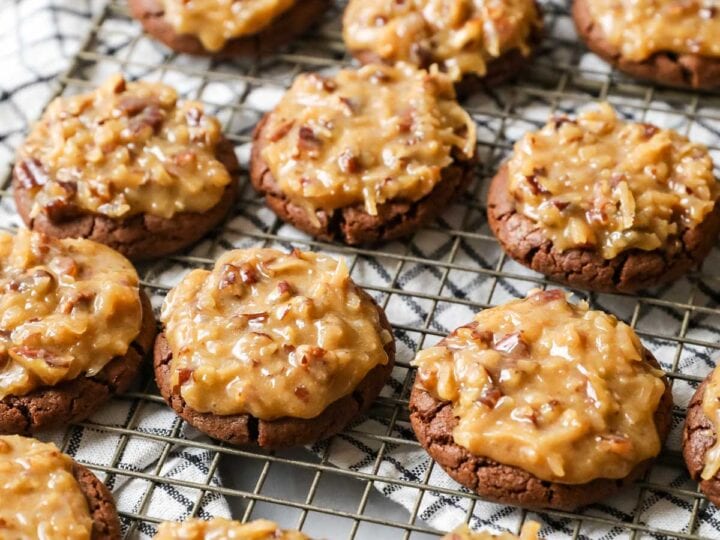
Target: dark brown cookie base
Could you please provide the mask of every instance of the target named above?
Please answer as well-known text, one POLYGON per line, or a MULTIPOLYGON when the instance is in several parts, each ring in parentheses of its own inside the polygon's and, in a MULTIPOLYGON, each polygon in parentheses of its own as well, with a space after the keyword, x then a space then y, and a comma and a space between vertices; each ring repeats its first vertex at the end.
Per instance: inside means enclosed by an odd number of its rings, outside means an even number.
POLYGON ((90 377, 81 376, 75 379, 62 382, 54 387, 40 387, 23 396, 8 396, 0 401, 0 434, 17 434, 28 435, 38 431, 83 420, 92 414, 114 394, 126 391, 136 376, 146 354, 150 349, 157 331, 151 304, 145 293, 141 291, 141 297, 143 308, 141 331, 124 356, 112 359, 97 375, 90 377))
POLYGON ((292 202, 282 193, 262 156, 262 152, 267 141, 263 129, 269 118, 270 112, 257 124, 253 136, 250 170, 250 179, 256 191, 265 197, 266 204, 283 220, 314 237, 326 241, 340 241, 350 245, 373 244, 407 236, 436 217, 453 199, 465 190, 474 176, 476 160, 466 161, 456 159, 454 164, 442 170, 442 179, 429 194, 418 201, 391 201, 377 206, 377 216, 369 215, 361 204, 339 209, 330 214, 322 210, 316 210, 317 226, 310 218, 306 209, 292 202))
POLYGON ((123 219, 115 219, 99 214, 71 214, 54 220, 44 212, 32 219, 30 215, 34 201, 33 195, 20 179, 22 175, 19 171, 20 163, 16 164, 13 176, 13 192, 18 213, 29 228, 55 238, 86 238, 110 246, 134 261, 154 259, 169 255, 197 242, 210 230, 219 224, 232 208, 238 192, 238 176, 240 167, 230 141, 224 140, 217 148, 217 158, 224 164, 231 176, 231 182, 227 187, 219 203, 204 213, 180 213, 168 219, 146 214, 142 214, 123 219))
POLYGON ((717 434, 712 423, 703 411, 702 402, 709 377, 701 384, 693 396, 689 404, 683 432, 682 452, 688 470, 692 479, 698 481, 701 490, 713 504, 720 507, 720 473, 708 480, 702 480, 701 474, 705 464, 705 456, 707 452, 716 442, 717 434))
MULTIPOLYGON (((310 419, 292 418, 288 417, 270 421, 261 420, 247 414, 229 415, 222 416, 209 413, 201 413, 189 407, 171 383, 170 363, 172 356, 166 336, 162 333, 156 337, 154 352, 154 362, 155 378, 161 394, 171 407, 182 418, 200 431, 214 438, 236 445, 255 445, 267 449, 287 448, 309 444, 329 438, 344 429, 352 420, 366 412, 379 394, 390 375, 394 365, 395 345, 393 340, 385 347, 389 360, 386 365, 379 365, 372 369, 358 385, 353 393, 333 402, 317 417, 310 419)), ((392 333, 391 327, 382 309, 378 307, 383 327, 392 333)))
POLYGON ((330 6, 329 0, 300 0, 297 4, 281 15, 266 28, 259 33, 227 42, 224 48, 216 52, 207 51, 196 36, 188 34, 177 34, 170 24, 165 20, 162 3, 158 0, 129 0, 129 6, 132 16, 142 24, 146 32, 176 52, 198 55, 208 55, 220 58, 247 57, 268 54, 289 43, 318 21, 330 6))
POLYGON ((93 526, 91 536, 91 540, 121 540, 121 527, 118 515, 112 495, 108 489, 92 472, 82 465, 74 462, 72 471, 87 501, 90 514, 93 521, 93 526))
POLYGON ((491 184, 488 193, 488 221, 491 229, 508 255, 516 261, 561 283, 598 292, 633 292, 675 280, 702 263, 714 244, 720 230, 720 204, 716 204, 712 213, 696 228, 682 230, 679 245, 662 250, 646 251, 635 249, 624 251, 612 260, 605 259, 594 250, 577 248, 560 252, 536 223, 516 211, 514 201, 509 193, 507 165, 503 164, 491 184))
POLYGON ((670 52, 658 52, 642 62, 625 60, 620 53, 607 40, 601 29, 593 20, 589 10, 588 3, 592 0, 573 0, 572 13, 577 31, 591 51, 619 70, 635 77, 674 87, 687 87, 699 89, 715 89, 720 87, 720 58, 707 57, 694 54, 678 54, 670 52))
MULTIPOLYGON (((641 476, 648 468, 653 460, 645 461, 637 466, 628 477, 619 480, 599 478, 585 484, 564 484, 542 480, 525 470, 471 454, 468 450, 455 443, 452 433, 458 419, 453 415, 451 403, 438 401, 416 382, 413 388, 409 403, 411 424, 419 442, 433 459, 456 481, 481 496, 499 503, 515 505, 530 508, 549 508, 569 511, 599 501, 620 490, 641 476)), ((660 439, 664 442, 670 430, 671 424, 672 396, 666 381, 666 390, 654 415, 660 439)), ((650 361, 657 366, 655 359, 646 351, 650 361)))

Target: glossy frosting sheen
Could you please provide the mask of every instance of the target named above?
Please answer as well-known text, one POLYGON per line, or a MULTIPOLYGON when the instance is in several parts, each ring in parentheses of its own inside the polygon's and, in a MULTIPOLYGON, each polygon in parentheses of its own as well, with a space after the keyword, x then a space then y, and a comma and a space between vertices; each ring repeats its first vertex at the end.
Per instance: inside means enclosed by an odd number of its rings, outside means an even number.
POLYGON ((283 530, 276 524, 267 520, 259 520, 244 524, 238 522, 220 518, 215 518, 208 521, 193 519, 181 523, 165 522, 160 525, 157 534, 153 540, 309 540, 307 536, 300 532, 283 530))
POLYGON ((348 48, 354 51, 367 51, 390 63, 404 61, 423 67, 435 66, 457 80, 466 74, 486 75, 488 63, 509 51, 516 49, 526 56, 530 53, 532 39, 542 25, 539 13, 534 0, 409 0, 401 2, 381 0, 351 0, 344 15, 344 37, 348 48))
POLYGON ((580 247, 594 248, 608 260, 629 249, 653 250, 667 248, 678 242, 681 233, 700 224, 713 209, 720 192, 713 170, 713 163, 706 146, 693 143, 676 132, 649 124, 626 122, 620 119, 609 105, 603 104, 579 115, 575 121, 564 117, 553 119, 539 131, 528 133, 516 143, 513 154, 508 163, 509 187, 518 211, 539 224, 559 251, 580 247))
POLYGON ((75 96, 58 98, 52 102, 19 151, 19 181, 36 196, 32 216, 45 212, 52 218, 79 212, 102 214, 114 218, 122 218, 141 213, 168 218, 179 212, 204 212, 219 202, 231 178, 224 165, 215 158, 216 147, 222 138, 220 123, 214 118, 205 116, 202 104, 190 101, 178 102, 175 89, 161 83, 127 82, 119 75, 111 76, 98 90, 75 96))
POLYGON ((52 445, 34 439, 16 436, 0 436, 0 489, 4 500, 0 508, 0 538, 11 540, 90 540, 92 531, 92 521, 85 496, 72 473, 73 461, 52 445))
POLYGON ((469 115, 458 105, 451 80, 445 75, 428 73, 408 66, 394 67, 369 65, 357 70, 343 70, 330 79, 314 74, 300 74, 272 114, 263 131, 263 157, 283 193, 294 202, 311 210, 319 209, 330 210, 360 203, 370 215, 376 215, 378 204, 395 199, 416 201, 429 193, 441 179, 442 170, 451 164, 455 153, 467 159, 474 155, 476 138, 475 125, 469 115))
POLYGON ((21 229, 16 236, 0 232, 0 399, 10 395, 25 395, 39 386, 52 385, 84 375, 94 376, 114 357, 124 355, 140 330, 142 311, 137 273, 128 260, 110 248, 88 240, 78 239, 57 240, 21 229))
POLYGON ((451 402, 458 423, 453 433, 455 442, 476 455, 521 468, 544 480, 570 484, 586 483, 596 478, 624 478, 638 463, 658 455, 661 444, 653 417, 665 389, 661 372, 645 362, 643 348, 637 336, 629 326, 602 312, 589 310, 585 303, 570 304, 560 290, 531 292, 527 298, 480 312, 471 324, 457 330, 437 346, 421 351, 415 359, 420 384, 439 400, 451 402))
POLYGON ((372 368, 389 361, 384 346, 393 338, 381 325, 377 306, 351 282, 345 263, 323 255, 295 251, 290 255, 270 248, 229 251, 219 259, 212 271, 193 270, 168 294, 161 316, 173 357, 171 362, 172 382, 192 409, 223 415, 248 413, 259 419, 271 420, 283 417, 314 418, 334 401, 352 392, 372 368))
POLYGON ((668 52, 682 54, 697 54, 703 56, 716 57, 720 56, 720 7, 713 0, 586 0, 592 17, 600 26, 605 37, 613 47, 621 52, 623 58, 632 61, 642 61, 659 52, 668 52))
POLYGON ((219 51, 230 40, 256 34, 271 24, 273 20, 295 5, 298 0, 161 0, 165 10, 165 19, 170 23, 177 34, 191 34, 198 38, 206 50, 213 52, 219 51))

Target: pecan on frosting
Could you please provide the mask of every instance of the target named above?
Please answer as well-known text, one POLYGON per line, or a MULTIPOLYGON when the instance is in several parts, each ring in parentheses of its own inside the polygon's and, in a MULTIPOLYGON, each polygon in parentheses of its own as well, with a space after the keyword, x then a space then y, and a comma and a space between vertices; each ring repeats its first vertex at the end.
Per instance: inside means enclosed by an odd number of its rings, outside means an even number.
POLYGON ((527 298, 481 311, 470 325, 459 328, 437 345, 421 351, 413 362, 418 368, 418 384, 437 399, 451 403, 457 424, 453 431, 454 442, 475 455, 520 468, 543 480, 569 484, 583 484, 598 478, 626 478, 637 465, 659 454, 661 443, 654 416, 666 388, 662 372, 646 361, 646 353, 636 334, 628 325, 603 312, 590 310, 586 303, 570 304, 561 290, 531 291, 527 298))
POLYGON ((329 211, 358 204, 370 215, 377 215, 379 205, 390 200, 416 201, 428 194, 442 180, 443 169, 451 165, 456 157, 467 160, 475 154, 476 130, 474 122, 456 101, 452 82, 446 75, 417 70, 408 65, 396 67, 369 65, 356 70, 343 70, 332 77, 310 74, 300 75, 272 113, 262 131, 262 157, 283 194, 294 203, 307 209, 312 220, 315 210, 329 211))
POLYGON ((21 229, 16 236, 0 232, 0 397, 25 395, 41 386, 50 386, 82 376, 94 376, 113 358, 124 355, 140 331, 142 312, 137 273, 129 261, 109 247, 84 239, 55 239, 21 229))
POLYGON ((314 418, 335 401, 351 393, 372 369, 389 361, 385 347, 393 338, 382 326, 377 306, 352 282, 344 262, 319 254, 298 251, 288 254, 272 249, 231 250, 219 259, 212 270, 193 270, 168 294, 161 315, 171 352, 171 382, 191 409, 220 415, 249 414, 265 421, 284 417, 314 418))
POLYGON ((650 124, 623 121, 607 103, 578 114, 577 119, 562 117, 553 119, 539 131, 528 133, 517 142, 508 164, 509 186, 517 211, 534 221, 543 229, 557 250, 562 251, 572 248, 592 248, 608 260, 626 250, 637 249, 648 251, 671 248, 680 242, 683 231, 698 226, 713 210, 720 193, 708 149, 669 129, 662 129, 650 124))
POLYGON ((54 100, 19 150, 16 178, 22 188, 30 191, 34 198, 31 218, 44 211, 52 221, 67 219, 78 213, 98 214, 120 219, 143 213, 168 219, 179 212, 204 212, 218 204, 232 178, 224 165, 216 159, 216 148, 223 139, 220 125, 216 118, 205 115, 202 103, 178 100, 176 91, 163 83, 126 82, 121 75, 113 75, 99 88, 91 92, 54 100))

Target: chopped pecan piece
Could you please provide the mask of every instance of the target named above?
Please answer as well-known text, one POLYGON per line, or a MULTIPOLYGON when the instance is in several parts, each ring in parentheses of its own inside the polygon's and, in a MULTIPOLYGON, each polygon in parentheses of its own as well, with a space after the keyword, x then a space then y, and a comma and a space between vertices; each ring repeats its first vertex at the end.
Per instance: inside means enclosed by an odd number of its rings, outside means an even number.
POLYGON ((565 201, 561 201, 553 200, 552 203, 559 211, 564 211, 570 204, 569 202, 565 201))
POLYGON ((633 450, 633 444, 628 437, 622 435, 612 434, 603 434, 598 436, 600 443, 600 445, 608 451, 620 455, 630 455, 633 450))
POLYGON ((652 124, 646 123, 642 123, 641 125, 643 128, 643 133, 646 138, 649 139, 653 136, 659 131, 658 127, 652 124))
POLYGON ((307 126, 300 126, 298 133, 298 150, 306 152, 312 155, 317 153, 322 146, 322 142, 318 139, 313 130, 313 129, 307 126))
POLYGON ((562 290, 558 289, 547 290, 537 291, 531 295, 534 300, 544 302, 549 302, 565 298, 565 294, 562 290))
POLYGON ((151 104, 142 110, 142 113, 132 117, 128 125, 130 130, 133 135, 138 135, 148 126, 154 133, 158 131, 162 124, 164 119, 164 115, 158 106, 154 104, 151 104))
POLYGON ((283 280, 279 282, 277 287, 279 291, 282 295, 295 293, 293 287, 287 281, 283 280))
POLYGON ((258 312, 256 313, 244 313, 240 315, 248 320, 265 320, 269 317, 267 312, 258 312))
POLYGON ((513 332, 515 333, 508 334, 504 336, 499 340, 495 342, 493 348, 498 351, 516 357, 521 357, 529 355, 530 350, 528 344, 522 339, 522 332, 513 332))
POLYGON ((493 385, 489 385, 484 388, 482 393, 478 400, 482 404, 491 409, 493 409, 497 403, 503 395, 500 389, 493 385))
POLYGON ((134 116, 141 112, 148 107, 153 106, 151 105, 157 106, 157 101, 151 98, 129 95, 119 99, 118 107, 122 112, 129 116, 134 116))
POLYGON ((64 256, 54 258, 53 263, 54 268, 60 273, 64 275, 68 275, 74 277, 78 275, 79 268, 77 262, 72 259, 72 258, 64 256))
POLYGON ((73 357, 69 355, 61 355, 53 353, 45 349, 38 349, 25 346, 11 347, 10 352, 15 355, 27 358, 31 360, 41 360, 51 367, 58 368, 63 368, 68 367, 72 364, 73 357))
POLYGON ((187 110, 186 115, 186 119, 190 127, 196 127, 200 125, 201 120, 203 116, 203 111, 196 107, 194 107, 187 110))
POLYGON ((182 368, 178 370, 178 382, 179 386, 183 385, 190 380, 194 372, 193 369, 186 368, 182 368))
POLYGON ((283 122, 276 128, 274 132, 270 134, 268 138, 272 142, 276 142, 286 136, 290 131, 294 125, 295 121, 291 119, 283 122))
POLYGON ((23 159, 17 166, 16 171, 16 178, 22 188, 29 189, 45 185, 50 180, 40 161, 34 158, 23 159))
POLYGON ((358 157, 353 154, 350 149, 346 149, 346 150, 342 152, 338 158, 338 164, 340 168, 344 173, 349 174, 354 174, 360 172, 360 163, 358 157))
POLYGON ((297 397, 303 401, 307 401, 310 395, 309 391, 303 385, 299 385, 294 388, 294 393, 297 397))

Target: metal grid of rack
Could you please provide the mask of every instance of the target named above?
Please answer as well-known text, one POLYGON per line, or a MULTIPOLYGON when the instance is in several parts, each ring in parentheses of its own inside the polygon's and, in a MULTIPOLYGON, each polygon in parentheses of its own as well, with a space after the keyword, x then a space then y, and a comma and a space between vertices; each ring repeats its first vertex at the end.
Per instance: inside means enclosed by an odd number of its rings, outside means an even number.
MULTIPOLYGON (((359 422, 342 435, 307 452, 263 453, 187 436, 186 426, 176 419, 169 430, 144 426, 145 415, 164 406, 148 375, 147 384, 114 400, 125 405, 123 417, 106 422, 94 419, 66 430, 64 448, 75 446, 79 429, 112 439, 114 448, 105 461, 79 457, 114 486, 123 478, 138 483, 134 505, 120 506, 126 538, 151 535, 163 512, 151 511, 153 498, 161 491, 181 493, 188 509, 181 517, 208 515, 207 503, 223 498, 229 502, 235 519, 262 518, 270 507, 284 524, 321 536, 332 525, 340 538, 436 538, 429 498, 460 508, 464 519, 474 526, 492 522, 517 531, 526 518, 543 522, 543 536, 569 538, 720 537, 719 515, 685 475, 677 440, 689 395, 711 368, 718 341, 712 330, 720 327, 720 274, 713 272, 720 255, 715 249, 703 272, 644 296, 594 295, 573 291, 597 307, 609 309, 633 325, 647 344, 660 349, 659 359, 675 387, 674 434, 657 464, 613 509, 597 505, 578 513, 550 511, 538 514, 488 505, 455 484, 433 481, 442 475, 429 459, 409 473, 390 473, 397 456, 421 451, 407 426, 407 399, 414 374, 409 364, 414 351, 433 342, 452 328, 451 321, 469 319, 473 312, 550 283, 504 257, 484 220, 484 186, 521 132, 543 125, 549 113, 570 112, 596 100, 607 100, 629 116, 663 123, 696 137, 700 133, 720 144, 712 126, 720 124, 720 96, 658 89, 621 78, 586 54, 573 33, 565 1, 545 2, 547 38, 534 63, 517 83, 476 95, 465 104, 478 123, 481 162, 476 183, 443 217, 407 242, 396 242, 376 249, 352 248, 311 241, 273 217, 242 178, 242 196, 232 216, 196 250, 139 269, 156 307, 176 278, 171 269, 210 265, 217 254, 233 246, 264 245, 318 249, 347 257, 353 277, 387 308, 401 350, 392 381, 369 415, 373 423, 359 422), (190 480, 166 474, 168 459, 187 448, 202 453, 206 464, 200 479, 190 480), (338 467, 333 447, 349 440, 363 443, 366 459, 358 466, 338 467), (154 453, 146 468, 126 467, 124 453, 147 442, 154 453), (296 494, 278 489, 275 477, 302 479, 296 494), (401 490, 404 509, 384 499, 401 490), (327 491, 339 487, 347 492, 342 504, 327 491), (665 519, 669 507, 674 518, 665 519)), ((109 72, 121 71, 133 78, 160 79, 179 86, 182 95, 199 100, 222 119, 228 136, 245 159, 253 125, 299 71, 332 69, 350 63, 338 31, 342 2, 328 13, 326 23, 279 55, 251 61, 221 62, 176 56, 151 40, 128 17, 125 3, 112 1, 99 12, 88 35, 67 71, 58 79, 55 96, 90 89, 109 72)), ((9 174, 2 183, 3 205, 11 198, 9 174)), ((720 155, 720 146, 710 145, 713 154, 720 155)))

